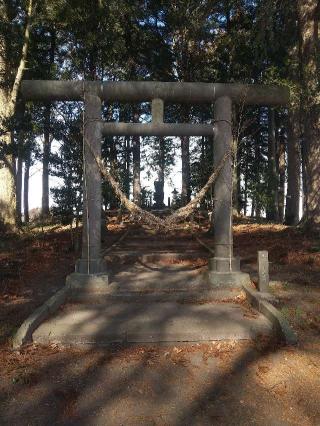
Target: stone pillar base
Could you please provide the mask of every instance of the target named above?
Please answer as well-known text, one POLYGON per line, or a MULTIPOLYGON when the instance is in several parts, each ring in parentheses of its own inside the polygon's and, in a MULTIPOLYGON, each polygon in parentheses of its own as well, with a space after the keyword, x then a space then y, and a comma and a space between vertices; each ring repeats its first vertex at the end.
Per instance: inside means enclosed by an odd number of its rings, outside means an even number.
POLYGON ((241 287, 245 284, 250 283, 250 278, 249 274, 240 271, 240 258, 216 258, 210 258, 208 264, 208 281, 212 286, 221 288, 222 287, 241 287))
POLYGON ((240 258, 236 257, 237 258, 232 258, 212 257, 214 258, 209 258, 208 265, 208 267, 209 271, 224 272, 236 271, 240 271, 240 258))
POLYGON ((88 266, 88 260, 86 259, 81 258, 76 261, 75 267, 75 271, 76 273, 85 274, 96 274, 105 273, 107 270, 107 266, 105 260, 101 258, 97 259, 90 259, 89 264, 88 266))
POLYGON ((106 294, 110 293, 110 289, 108 287, 109 282, 108 279, 108 275, 104 273, 96 274, 84 274, 75 272, 67 276, 66 281, 66 285, 70 288, 72 296, 76 296, 78 293, 85 294, 106 294))
POLYGON ((220 288, 227 287, 232 288, 241 287, 245 284, 250 284, 251 280, 249 274, 238 271, 225 273, 223 272, 209 271, 208 276, 209 284, 215 287, 220 288))

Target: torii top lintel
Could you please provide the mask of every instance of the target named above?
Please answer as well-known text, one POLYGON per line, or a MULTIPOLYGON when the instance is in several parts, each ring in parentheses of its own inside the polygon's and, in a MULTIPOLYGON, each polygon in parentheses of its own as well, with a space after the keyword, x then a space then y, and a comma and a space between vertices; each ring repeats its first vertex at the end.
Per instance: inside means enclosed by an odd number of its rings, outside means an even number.
POLYGON ((225 96, 230 98, 235 103, 249 105, 268 105, 273 106, 288 105, 289 101, 289 90, 285 87, 257 85, 211 83, 195 82, 169 82, 139 81, 119 81, 115 82, 79 81, 35 80, 24 80, 21 86, 21 95, 26 100, 51 101, 80 101, 84 99, 85 92, 95 94, 103 100, 110 102, 148 102, 158 98, 162 99, 164 102, 177 103, 211 103, 220 97, 225 96))

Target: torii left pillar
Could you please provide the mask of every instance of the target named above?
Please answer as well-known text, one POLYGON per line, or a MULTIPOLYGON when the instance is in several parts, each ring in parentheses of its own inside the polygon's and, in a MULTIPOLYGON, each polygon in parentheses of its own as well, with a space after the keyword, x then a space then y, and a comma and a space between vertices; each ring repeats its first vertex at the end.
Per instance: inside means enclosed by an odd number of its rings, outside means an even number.
POLYGON ((82 257, 76 262, 76 273, 91 275, 92 274, 102 274, 106 272, 106 265, 104 260, 101 256, 101 174, 94 157, 101 158, 101 104, 101 100, 97 93, 91 89, 90 92, 84 92, 84 164, 83 168, 84 172, 83 183, 83 222, 82 245, 82 257))
POLYGON ((240 259, 233 256, 232 204, 232 157, 231 153, 233 136, 232 135, 232 100, 226 96, 221 96, 215 101, 214 110, 215 131, 214 144, 214 161, 215 167, 218 167, 225 154, 230 153, 226 160, 222 169, 216 180, 214 187, 214 257, 209 260, 209 271, 208 276, 210 284, 215 287, 238 287, 250 282, 249 275, 240 271, 240 259))

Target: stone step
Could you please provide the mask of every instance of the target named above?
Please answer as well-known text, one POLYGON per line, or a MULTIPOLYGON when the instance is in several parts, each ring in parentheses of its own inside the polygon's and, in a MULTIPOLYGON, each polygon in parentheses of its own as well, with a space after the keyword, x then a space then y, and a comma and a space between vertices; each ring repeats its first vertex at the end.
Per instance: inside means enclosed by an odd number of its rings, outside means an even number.
POLYGON ((216 288, 209 284, 206 270, 196 268, 192 270, 186 269, 173 265, 167 267, 136 265, 129 269, 109 276, 105 275, 93 277, 90 281, 85 275, 77 274, 71 274, 68 278, 68 284, 72 289, 72 294, 71 299, 76 301, 97 300, 137 300, 141 299, 153 301, 192 301, 196 302, 212 300, 224 300, 234 299, 241 294, 241 288, 216 288))
POLYGON ((171 243, 173 244, 168 244, 167 242, 161 243, 161 241, 157 242, 157 241, 149 241, 143 242, 139 241, 135 242, 123 241, 117 245, 121 247, 128 249, 143 249, 147 248, 147 249, 151 248, 154 250, 159 250, 157 249, 164 250, 175 251, 188 249, 189 250, 198 250, 202 249, 202 246, 198 244, 193 244, 182 242, 179 244, 171 243))
POLYGON ((204 288, 197 291, 192 291, 188 290, 180 291, 129 291, 117 291, 104 294, 94 292, 74 291, 70 297, 70 301, 74 302, 83 303, 87 302, 100 304, 108 302, 147 303, 151 303, 155 302, 162 303, 170 302, 198 304, 198 303, 219 302, 230 302, 239 300, 244 297, 238 289, 227 290, 221 289, 208 290, 208 288, 204 288))
POLYGON ((152 250, 151 252, 145 249, 143 250, 126 250, 122 248, 118 248, 120 249, 115 249, 109 252, 105 257, 106 260, 112 261, 128 259, 138 259, 144 262, 155 262, 169 260, 190 260, 200 258, 206 259, 210 257, 209 252, 202 250, 185 250, 183 253, 175 251, 161 250, 156 251, 152 250))
POLYGON ((57 343, 68 345, 106 345, 112 343, 205 342, 220 340, 241 340, 254 339, 261 335, 272 336, 272 325, 266 318, 257 312, 250 311, 242 305, 229 303, 181 304, 172 302, 164 303, 121 303, 107 302, 100 304, 72 304, 66 305, 56 315, 45 322, 33 333, 33 342, 46 344, 57 343))

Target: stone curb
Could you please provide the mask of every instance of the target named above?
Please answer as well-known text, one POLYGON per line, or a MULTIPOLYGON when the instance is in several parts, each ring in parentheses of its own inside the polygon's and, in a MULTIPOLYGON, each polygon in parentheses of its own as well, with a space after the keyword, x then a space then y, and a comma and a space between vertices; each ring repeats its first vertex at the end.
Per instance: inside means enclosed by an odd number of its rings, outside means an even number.
MULTIPOLYGON (((277 309, 268 301, 265 293, 261 293, 261 294, 249 285, 244 283, 243 287, 250 304, 255 308, 271 322, 274 330, 278 338, 286 344, 289 345, 296 345, 298 341, 297 336, 290 326, 288 322, 278 309, 277 309)), ((273 296, 270 294, 270 300, 273 300, 273 296)))
POLYGON ((19 328, 15 335, 13 339, 13 348, 16 349, 20 348, 24 344, 32 342, 32 335, 36 328, 60 307, 67 299, 71 290, 69 286, 66 285, 51 297, 42 305, 35 310, 22 324, 19 328))

